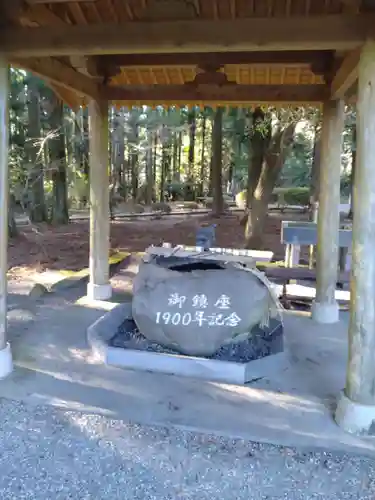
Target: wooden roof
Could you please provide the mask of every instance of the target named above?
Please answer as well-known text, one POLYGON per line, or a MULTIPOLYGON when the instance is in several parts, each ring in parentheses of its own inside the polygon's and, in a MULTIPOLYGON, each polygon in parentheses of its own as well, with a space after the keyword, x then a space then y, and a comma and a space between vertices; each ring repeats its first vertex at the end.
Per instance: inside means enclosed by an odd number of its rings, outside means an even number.
POLYGON ((52 19, 52 15, 43 13, 46 7, 53 13, 68 23, 83 25, 93 23, 125 23, 131 21, 137 21, 191 19, 210 20, 256 17, 276 17, 309 16, 328 14, 339 14, 348 12, 348 7, 356 12, 365 11, 365 2, 353 0, 217 0, 99 0, 67 1, 57 0, 53 1, 29 0, 30 11, 37 13, 36 20, 26 16, 21 23, 26 26, 36 25, 41 17, 52 19))
POLYGON ((156 104, 243 105, 268 103, 314 104, 328 98, 331 93, 336 96, 353 95, 359 53, 357 48, 370 34, 375 33, 375 1, 371 0, 87 0, 83 1, 51 0, 3 2, 3 17, 9 22, 0 34, 1 45, 12 63, 26 68, 47 79, 64 100, 73 106, 81 102, 81 97, 103 97, 123 105, 156 104))

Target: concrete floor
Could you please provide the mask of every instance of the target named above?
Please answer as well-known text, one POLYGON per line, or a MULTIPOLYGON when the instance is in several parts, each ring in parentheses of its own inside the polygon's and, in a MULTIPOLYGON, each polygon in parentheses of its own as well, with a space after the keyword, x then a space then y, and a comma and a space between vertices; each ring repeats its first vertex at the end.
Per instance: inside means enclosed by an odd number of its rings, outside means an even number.
MULTIPOLYGON (((83 299, 76 301, 85 291, 77 288, 57 295, 53 294, 36 301, 18 294, 16 288, 10 295, 10 333, 16 368, 9 378, 0 382, 0 397, 22 401, 30 405, 49 405, 103 415, 145 424, 173 426, 261 442, 313 449, 320 448, 336 451, 359 453, 375 457, 375 440, 360 439, 342 432, 333 421, 332 412, 338 392, 344 387, 347 344, 347 313, 343 313, 341 323, 324 327, 315 325, 308 316, 285 314, 285 327, 290 359, 288 369, 271 379, 259 381, 248 386, 236 386, 186 379, 160 374, 134 372, 96 364, 86 346, 85 329, 112 305, 108 303, 91 303, 83 299)), ((118 292, 127 292, 136 268, 130 267, 114 277, 113 284, 118 292)))

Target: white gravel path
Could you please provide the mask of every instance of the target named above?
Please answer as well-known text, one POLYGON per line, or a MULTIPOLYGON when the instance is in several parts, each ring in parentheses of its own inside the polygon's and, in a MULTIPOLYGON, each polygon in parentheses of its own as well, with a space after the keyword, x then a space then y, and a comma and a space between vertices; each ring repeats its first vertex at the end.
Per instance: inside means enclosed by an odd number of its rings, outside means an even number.
POLYGON ((276 499, 375 500, 375 479, 374 460, 323 453, 302 452, 291 449, 162 428, 153 428, 131 424, 101 416, 57 410, 45 407, 30 407, 1 398, 0 403, 0 499, 75 500, 87 499, 156 500, 168 499, 227 500, 276 499))

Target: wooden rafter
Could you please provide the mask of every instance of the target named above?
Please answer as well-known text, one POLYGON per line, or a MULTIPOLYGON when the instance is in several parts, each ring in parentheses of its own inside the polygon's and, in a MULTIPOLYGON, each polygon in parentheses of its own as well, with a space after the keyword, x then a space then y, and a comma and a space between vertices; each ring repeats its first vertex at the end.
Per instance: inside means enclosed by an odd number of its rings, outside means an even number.
POLYGON ((57 84, 62 87, 93 99, 97 99, 100 97, 99 86, 89 77, 79 73, 69 66, 53 58, 44 58, 40 59, 36 58, 32 58, 26 59, 18 58, 11 61, 14 66, 17 66, 30 71, 46 80, 57 84))
POLYGON ((165 85, 143 86, 110 87, 102 88, 102 95, 110 101, 132 101, 146 104, 150 102, 156 103, 191 102, 256 102, 262 103, 273 102, 283 102, 298 103, 302 102, 319 103, 325 101, 329 96, 329 89, 324 85, 226 85, 219 86, 211 85, 206 85, 196 86, 187 84, 185 85, 165 85))
MULTIPOLYGON (((66 26, 67 24, 64 20, 44 5, 38 3, 30 7, 24 7, 22 11, 22 16, 30 21, 36 22, 41 26, 66 26)), ((94 58, 86 57, 79 55, 70 57, 70 61, 73 68, 83 74, 97 78, 101 76, 98 72, 97 64, 94 58)), ((79 4, 76 2, 71 6, 73 14, 77 10, 83 15, 79 4)), ((108 71, 106 68, 103 72, 103 78, 107 75, 108 71)), ((82 19, 79 20, 83 23, 82 19)))
POLYGON ((375 34, 375 14, 339 15, 304 17, 293 17, 281 20, 276 18, 256 18, 209 21, 191 21, 147 22, 147 36, 145 36, 145 24, 141 22, 131 22, 124 26, 116 24, 94 24, 82 26, 59 26, 31 29, 5 27, 0 34, 0 43, 4 54, 20 57, 58 56, 82 54, 88 55, 126 53, 188 52, 197 51, 202 52, 248 50, 256 51, 283 50, 345 50, 354 48, 375 34))
POLYGON ((41 4, 32 5, 24 6, 20 14, 21 18, 23 18, 38 24, 41 26, 60 26, 65 27, 66 23, 63 19, 56 14, 45 5, 41 4))
POLYGON ((358 65, 361 51, 361 47, 360 47, 350 52, 342 62, 333 78, 331 85, 331 92, 333 98, 344 98, 348 92, 355 83, 358 77, 358 65))

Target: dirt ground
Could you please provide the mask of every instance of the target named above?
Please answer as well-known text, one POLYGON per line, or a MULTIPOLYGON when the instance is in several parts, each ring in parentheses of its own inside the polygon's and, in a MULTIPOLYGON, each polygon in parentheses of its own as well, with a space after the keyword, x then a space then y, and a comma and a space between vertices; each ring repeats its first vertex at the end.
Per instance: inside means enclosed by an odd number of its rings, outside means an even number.
MULTIPOLYGON (((72 222, 68 225, 55 228, 44 224, 36 226, 21 226, 19 236, 10 240, 8 259, 10 275, 15 276, 32 271, 40 272, 47 269, 62 270, 79 270, 88 266, 89 250, 89 224, 86 220, 72 222)), ((142 219, 111 222, 111 250, 129 252, 142 251, 151 244, 157 245, 163 242, 178 244, 194 245, 196 230, 202 224, 217 224, 216 233, 216 247, 243 248, 243 228, 239 222, 239 213, 233 213, 217 220, 208 214, 197 215, 165 216, 161 219, 142 219)), ((265 229, 264 248, 274 251, 276 260, 283 259, 284 255, 284 249, 280 241, 281 220, 306 220, 307 215, 294 212, 287 212, 283 214, 273 212, 269 215, 265 229)))

